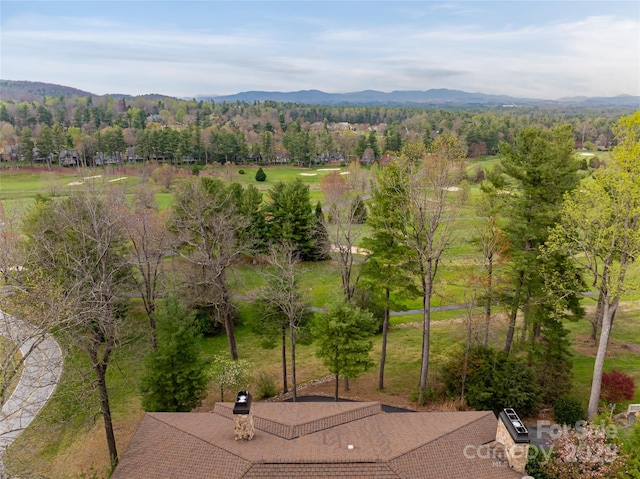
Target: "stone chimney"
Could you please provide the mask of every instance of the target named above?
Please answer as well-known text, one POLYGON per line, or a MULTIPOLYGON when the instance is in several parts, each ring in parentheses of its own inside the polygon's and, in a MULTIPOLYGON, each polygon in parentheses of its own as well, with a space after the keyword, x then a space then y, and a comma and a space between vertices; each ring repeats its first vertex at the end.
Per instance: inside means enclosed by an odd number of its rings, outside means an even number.
POLYGON ((234 406, 233 411, 235 438, 236 441, 247 441, 252 439, 254 435, 254 430, 253 415, 251 411, 251 394, 247 391, 239 391, 234 406))
POLYGON ((529 443, 528 431, 518 416, 512 408, 505 408, 499 414, 496 435, 496 441, 501 444, 504 448, 509 467, 517 472, 524 473, 528 455, 529 443))

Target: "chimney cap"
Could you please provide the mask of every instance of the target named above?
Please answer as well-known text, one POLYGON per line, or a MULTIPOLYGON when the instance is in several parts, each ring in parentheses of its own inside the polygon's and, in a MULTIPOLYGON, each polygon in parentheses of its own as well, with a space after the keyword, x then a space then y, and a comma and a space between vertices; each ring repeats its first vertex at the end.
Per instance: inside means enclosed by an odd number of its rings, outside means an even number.
POLYGON ((498 415, 505 425, 515 443, 529 443, 528 430, 513 408, 506 408, 498 415))
POLYGON ((242 390, 237 393, 237 395, 233 410, 233 414, 249 414, 251 406, 251 402, 252 398, 251 394, 247 391, 242 390))

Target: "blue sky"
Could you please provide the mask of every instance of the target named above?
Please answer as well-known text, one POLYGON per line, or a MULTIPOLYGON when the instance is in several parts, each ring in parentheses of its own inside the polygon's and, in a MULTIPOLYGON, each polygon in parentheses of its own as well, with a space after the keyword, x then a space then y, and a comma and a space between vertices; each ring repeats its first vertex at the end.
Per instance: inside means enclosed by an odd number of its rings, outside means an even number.
POLYGON ((522 97, 555 99, 567 96, 612 96, 622 94, 640 95, 640 1, 470 1, 289 1, 105 1, 0 1, 0 75, 2 79, 40 81, 76 87, 96 94, 117 93, 139 94, 156 93, 185 97, 203 94, 227 94, 250 90, 287 91, 314 89, 338 93, 372 89, 384 91, 445 88, 522 97))

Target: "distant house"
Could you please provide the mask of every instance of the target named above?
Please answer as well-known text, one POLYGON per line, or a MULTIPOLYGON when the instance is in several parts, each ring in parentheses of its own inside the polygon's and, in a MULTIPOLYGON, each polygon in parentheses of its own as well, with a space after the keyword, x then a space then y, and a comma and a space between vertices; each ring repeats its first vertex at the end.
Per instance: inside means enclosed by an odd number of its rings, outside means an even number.
POLYGON ((76 151, 68 150, 62 150, 59 155, 59 164, 62 166, 68 167, 72 166, 76 166, 80 164, 80 157, 76 151))
POLYGON ((108 155, 103 152, 97 152, 94 159, 96 166, 101 166, 111 164, 117 164, 122 162, 123 156, 121 152, 115 152, 111 155, 108 155))
POLYGON ((261 164, 262 162, 262 156, 258 153, 254 152, 250 152, 247 156, 245 160, 246 163, 256 163, 261 164))
POLYGON ((281 152, 283 153, 276 153, 274 161, 274 163, 279 164, 287 164, 291 162, 291 159, 289 153, 285 152, 281 152))
POLYGON ((144 158, 136 154, 135 147, 128 147, 127 150, 127 159, 129 162, 133 162, 144 161, 144 158))
POLYGON ((315 157, 314 163, 319 164, 328 164, 337 165, 345 161, 344 155, 340 152, 335 152, 331 153, 323 153, 315 157))
POLYGON ((257 403, 250 406, 250 412, 236 416, 233 403, 217 403, 213 413, 146 413, 111 479, 154 479, 161 478, 184 479, 334 478, 431 479, 522 479, 529 445, 515 428, 518 423, 502 413, 499 420, 491 411, 385 413, 377 402, 297 402, 293 403, 257 403))

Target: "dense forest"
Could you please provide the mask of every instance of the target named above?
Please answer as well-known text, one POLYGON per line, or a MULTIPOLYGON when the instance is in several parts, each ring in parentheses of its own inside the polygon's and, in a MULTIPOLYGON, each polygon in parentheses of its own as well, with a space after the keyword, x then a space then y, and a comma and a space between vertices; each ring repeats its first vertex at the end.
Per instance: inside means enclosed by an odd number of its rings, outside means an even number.
POLYGON ((562 124, 571 123, 577 147, 591 150, 611 148, 613 139, 612 126, 616 119, 630 111, 618 108, 536 107, 513 107, 441 108, 386 106, 318 106, 266 101, 258 103, 184 100, 156 95, 132 97, 83 95, 70 90, 70 95, 42 96, 37 99, 0 101, 0 136, 2 161, 43 162, 68 166, 79 164, 92 165, 107 162, 154 160, 178 163, 242 162, 311 164, 335 160, 348 162, 355 159, 371 164, 387 152, 399 152, 404 143, 422 140, 427 145, 441 133, 452 133, 462 141, 470 158, 496 154, 501 141, 513 142, 517 131, 530 126, 546 129, 562 124))

